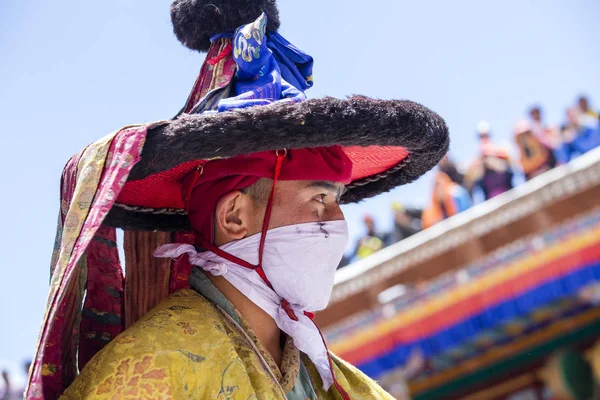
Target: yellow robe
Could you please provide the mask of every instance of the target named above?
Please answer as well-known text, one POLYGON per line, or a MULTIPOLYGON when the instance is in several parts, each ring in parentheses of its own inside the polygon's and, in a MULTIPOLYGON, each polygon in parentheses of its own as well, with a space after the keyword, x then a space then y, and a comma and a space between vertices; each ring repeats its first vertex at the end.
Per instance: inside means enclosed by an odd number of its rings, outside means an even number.
MULTIPOLYGON (((286 400, 286 396, 275 376, 261 355, 257 345, 241 327, 223 311, 193 290, 182 290, 171 295, 132 326, 113 340, 91 360, 63 395, 63 399, 274 399, 286 400)), ((353 399, 394 399, 373 381, 351 365, 333 356, 336 379, 353 399)), ((318 399, 342 399, 333 386, 327 393, 322 388, 322 382, 315 367, 303 356, 304 364, 309 372, 318 399)))

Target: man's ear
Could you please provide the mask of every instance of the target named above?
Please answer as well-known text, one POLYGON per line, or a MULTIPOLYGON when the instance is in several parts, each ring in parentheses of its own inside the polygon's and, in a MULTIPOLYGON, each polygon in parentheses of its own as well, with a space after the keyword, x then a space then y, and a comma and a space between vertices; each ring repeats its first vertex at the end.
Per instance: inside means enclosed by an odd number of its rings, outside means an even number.
POLYGON ((245 208, 252 206, 246 197, 241 191, 237 190, 224 195, 217 204, 215 211, 215 231, 216 237, 223 244, 246 237, 250 228, 250 222, 247 217, 249 211, 245 208))

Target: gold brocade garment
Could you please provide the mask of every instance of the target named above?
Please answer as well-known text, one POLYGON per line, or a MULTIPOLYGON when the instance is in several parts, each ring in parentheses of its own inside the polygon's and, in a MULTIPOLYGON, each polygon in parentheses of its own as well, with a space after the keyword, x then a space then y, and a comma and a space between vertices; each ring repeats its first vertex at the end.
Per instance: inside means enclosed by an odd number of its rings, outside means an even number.
MULTIPOLYGON (((240 325, 215 305, 194 291, 187 289, 174 293, 111 342, 91 360, 63 395, 64 399, 286 399, 286 392, 297 375, 297 368, 302 361, 309 372, 318 399, 342 399, 333 386, 327 393, 322 388, 322 382, 315 368, 305 356, 301 362, 297 350, 289 340, 284 349, 283 374, 273 365, 270 357, 245 324, 240 325)), ((353 399, 393 399, 374 382, 352 366, 337 358, 332 356, 336 378, 353 399)))

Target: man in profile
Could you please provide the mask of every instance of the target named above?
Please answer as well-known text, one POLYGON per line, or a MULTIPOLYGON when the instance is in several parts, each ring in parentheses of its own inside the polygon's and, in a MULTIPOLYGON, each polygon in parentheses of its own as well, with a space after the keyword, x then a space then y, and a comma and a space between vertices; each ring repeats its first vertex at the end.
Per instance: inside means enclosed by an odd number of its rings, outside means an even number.
POLYGON ((170 9, 176 35, 187 47, 207 53, 200 75, 181 113, 175 120, 125 128, 92 144, 69 162, 62 177, 62 210, 49 304, 28 391, 28 398, 103 399, 173 398, 212 399, 392 399, 379 385, 352 366, 330 353, 313 315, 327 306, 333 287, 335 271, 349 239, 340 203, 360 201, 416 179, 435 165, 448 150, 448 130, 440 116, 420 105, 409 101, 375 100, 364 97, 307 100, 304 91, 312 86, 312 58, 278 34, 279 20, 275 1, 175 0, 170 9), (116 256, 114 227, 125 229, 125 277, 116 256), (166 294, 157 306, 147 300, 158 297, 156 291, 166 294))

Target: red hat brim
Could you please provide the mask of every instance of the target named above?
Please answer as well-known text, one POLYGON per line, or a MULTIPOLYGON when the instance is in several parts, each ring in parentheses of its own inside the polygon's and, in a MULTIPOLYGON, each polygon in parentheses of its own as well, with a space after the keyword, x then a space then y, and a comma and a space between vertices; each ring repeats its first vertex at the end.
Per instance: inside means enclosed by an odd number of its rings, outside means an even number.
MULTIPOLYGON (((117 202, 131 206, 159 209, 184 209, 184 204, 182 193, 182 185, 184 178, 200 164, 209 161, 205 160, 195 160, 180 164, 169 170, 160 172, 141 179, 127 182, 118 197, 117 202)), ((352 164, 351 178, 348 183, 350 185, 354 182, 360 182, 366 178, 377 176, 402 163, 409 154, 408 150, 402 147, 371 146, 367 147, 349 146, 341 148, 352 164)))

